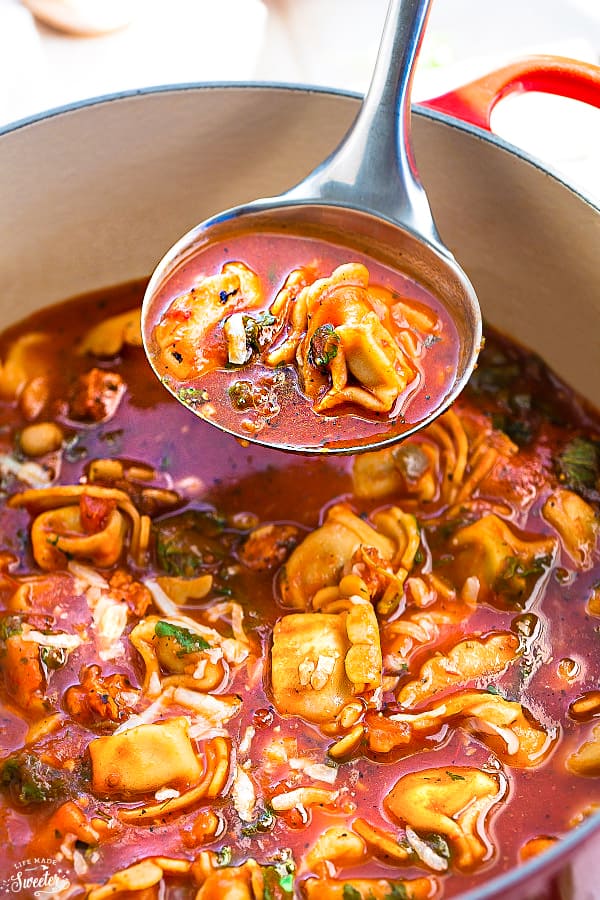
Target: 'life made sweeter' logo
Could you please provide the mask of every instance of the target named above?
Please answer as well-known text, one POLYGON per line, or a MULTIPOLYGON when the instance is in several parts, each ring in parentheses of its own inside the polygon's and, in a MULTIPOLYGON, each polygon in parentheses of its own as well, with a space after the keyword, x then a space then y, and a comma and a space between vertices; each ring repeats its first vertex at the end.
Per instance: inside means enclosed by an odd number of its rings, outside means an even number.
POLYGON ((12 872, 8 877, 0 881, 0 896, 12 895, 16 896, 20 895, 24 898, 57 898, 61 892, 67 890, 70 886, 70 882, 61 870, 56 860, 49 858, 30 858, 14 865, 12 872))

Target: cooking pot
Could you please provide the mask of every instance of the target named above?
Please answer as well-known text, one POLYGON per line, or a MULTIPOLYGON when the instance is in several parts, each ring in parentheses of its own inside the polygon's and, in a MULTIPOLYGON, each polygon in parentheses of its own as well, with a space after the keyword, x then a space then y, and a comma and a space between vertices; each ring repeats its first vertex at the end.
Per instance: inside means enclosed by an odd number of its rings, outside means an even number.
MULTIPOLYGON (((52 111, 15 124, 0 131, 0 187, 2 227, 0 312, 4 326, 39 307, 83 292, 148 275, 169 245, 197 222, 226 207, 282 191, 300 179, 332 150, 358 111, 359 97, 345 93, 279 85, 204 85, 190 84, 114 95, 52 111)), ((550 90, 600 105, 600 70, 570 61, 540 58, 523 62, 413 110, 414 149, 440 232, 474 283, 487 320, 539 354, 569 383, 600 406, 600 208, 542 165, 486 131, 493 103, 512 89, 550 90), (456 120, 455 114, 472 119, 476 126, 456 120)), ((592 816, 544 855, 462 896, 462 900, 589 900, 600 897, 600 817, 592 816)), ((210 464, 202 459, 202 478, 210 480, 210 464)), ((230 451, 234 456, 241 449, 232 441, 230 451)))

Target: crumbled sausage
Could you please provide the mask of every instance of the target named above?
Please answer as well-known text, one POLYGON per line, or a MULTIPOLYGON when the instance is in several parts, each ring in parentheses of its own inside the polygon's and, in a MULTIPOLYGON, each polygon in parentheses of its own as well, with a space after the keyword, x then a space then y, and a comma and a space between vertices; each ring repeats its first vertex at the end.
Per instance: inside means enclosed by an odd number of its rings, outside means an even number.
POLYGON ((74 419, 97 422, 108 419, 113 416, 117 409, 125 389, 125 385, 120 375, 116 373, 94 368, 79 377, 70 402, 70 414, 74 419))
POLYGON ((152 597, 147 587, 142 583, 133 579, 131 575, 123 569, 117 569, 112 575, 109 580, 109 585, 111 590, 111 594, 116 600, 126 602, 131 611, 135 616, 140 617, 144 615, 152 600, 152 597))
POLYGON ((114 674, 104 678, 98 665, 91 665, 82 668, 80 675, 81 683, 71 686, 66 693, 65 698, 66 708, 71 717, 87 727, 102 727, 112 723, 117 723, 130 715, 139 695, 126 676, 121 674, 114 674))
POLYGON ((283 563, 291 551, 299 542, 301 533, 299 528, 293 525, 272 523, 260 526, 251 532, 239 552, 241 561, 249 568, 255 571, 267 571, 283 563))

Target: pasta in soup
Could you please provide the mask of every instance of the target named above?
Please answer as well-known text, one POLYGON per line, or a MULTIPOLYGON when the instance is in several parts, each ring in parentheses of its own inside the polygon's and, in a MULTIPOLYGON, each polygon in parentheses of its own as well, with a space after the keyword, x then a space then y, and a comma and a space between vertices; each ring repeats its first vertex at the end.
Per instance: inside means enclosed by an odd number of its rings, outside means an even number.
POLYGON ((150 375, 140 344, 139 303, 144 286, 134 283, 42 311, 0 336, 0 404, 0 694, 3 730, 0 782, 4 844, 0 882, 8 885, 23 860, 50 860, 62 873, 56 897, 278 900, 421 900, 454 897, 554 846, 600 804, 600 695, 598 691, 600 420, 537 359, 492 332, 466 393, 438 420, 399 445, 354 457, 296 457, 244 445, 192 418, 150 375))
POLYGON ((278 447, 304 446, 316 451, 404 432, 440 409, 456 383, 459 349, 457 329, 446 307, 429 289, 364 253, 310 237, 261 232, 235 234, 206 247, 174 268, 158 287, 149 304, 147 346, 153 366, 165 385, 198 415, 246 439, 259 435, 260 441, 278 447))

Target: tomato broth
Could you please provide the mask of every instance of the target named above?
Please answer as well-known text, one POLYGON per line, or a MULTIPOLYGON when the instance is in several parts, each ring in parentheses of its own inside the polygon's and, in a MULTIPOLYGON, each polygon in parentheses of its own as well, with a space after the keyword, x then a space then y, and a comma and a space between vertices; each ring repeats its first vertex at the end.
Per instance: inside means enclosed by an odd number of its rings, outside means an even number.
MULTIPOLYGON (((0 698, 2 702, 2 884, 26 858, 54 858, 77 897, 122 897, 210 898, 218 895, 254 898, 408 898, 455 897, 554 845, 600 803, 600 752, 597 650, 600 615, 598 532, 600 429, 599 418, 533 355, 488 329, 487 344, 468 389, 444 416, 397 447, 355 457, 296 457, 240 443, 190 415, 151 375, 134 326, 144 285, 136 283, 82 297, 41 311, 1 335, 2 383, 0 550, 0 698), (146 860, 145 880, 134 866, 146 860)), ((296 263, 287 244, 253 262, 272 286, 296 263)), ((452 367, 451 341, 439 341, 429 350, 436 365, 452 367)), ((422 302, 420 289, 401 282, 403 295, 422 302)), ((395 288, 398 282, 377 267, 376 282, 395 288)), ((320 274, 344 258, 332 247, 320 274)), ((212 268, 222 248, 202 264, 212 268)), ((426 409, 415 400, 414 417, 426 409)))
POLYGON ((159 288, 150 311, 151 335, 148 345, 154 367, 166 386, 198 415, 245 438, 259 435, 261 441, 280 447, 307 446, 316 451, 351 445, 390 433, 402 434, 441 407, 455 384, 459 343, 456 327, 444 304, 422 285, 364 253, 324 241, 293 235, 260 232, 237 235, 207 246, 178 266, 159 288), (367 390, 361 380, 365 352, 375 350, 382 342, 381 373, 373 371, 367 390), (232 335, 227 336, 227 324, 241 318, 245 331, 243 362, 232 354, 232 335), (359 288, 362 323, 349 326, 346 320, 348 300, 355 305, 359 288), (296 331, 299 308, 305 295, 309 297, 304 341, 296 331), (344 355, 345 365, 341 388, 328 389, 335 366, 344 355), (315 348, 325 333, 329 336, 330 356, 321 354, 317 366, 315 348), (198 309, 217 306, 208 326, 196 321, 198 309), (401 375, 390 398, 384 381, 395 368, 401 375), (242 267, 241 282, 227 269, 232 266, 242 267), (375 328, 365 329, 365 312, 375 321, 375 328), (317 329, 309 323, 319 315, 324 322, 317 329), (350 271, 336 283, 336 272, 350 271), (316 282, 324 286, 317 296, 316 282))

